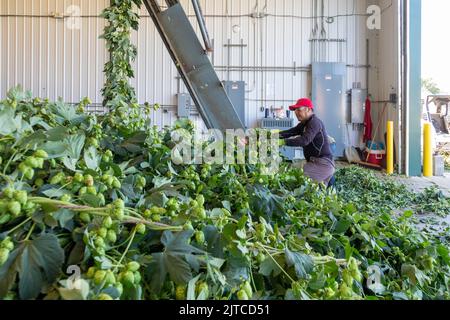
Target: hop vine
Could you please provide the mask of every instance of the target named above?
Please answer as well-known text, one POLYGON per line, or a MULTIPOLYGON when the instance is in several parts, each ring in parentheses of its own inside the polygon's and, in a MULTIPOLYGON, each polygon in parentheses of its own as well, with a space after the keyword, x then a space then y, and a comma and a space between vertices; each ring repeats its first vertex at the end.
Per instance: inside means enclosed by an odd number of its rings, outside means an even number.
POLYGON ((139 16, 136 9, 140 8, 142 3, 141 0, 115 0, 103 11, 102 16, 108 22, 101 37, 106 40, 106 45, 110 55, 110 59, 105 65, 104 71, 106 79, 105 87, 102 89, 103 101, 103 105, 109 108, 110 113, 107 119, 111 127, 119 129, 122 131, 135 131, 142 127, 144 120, 140 113, 140 107, 137 99, 135 90, 130 83, 130 79, 134 77, 134 71, 132 65, 137 56, 137 47, 131 42, 131 34, 133 30, 138 30, 139 26, 139 16))

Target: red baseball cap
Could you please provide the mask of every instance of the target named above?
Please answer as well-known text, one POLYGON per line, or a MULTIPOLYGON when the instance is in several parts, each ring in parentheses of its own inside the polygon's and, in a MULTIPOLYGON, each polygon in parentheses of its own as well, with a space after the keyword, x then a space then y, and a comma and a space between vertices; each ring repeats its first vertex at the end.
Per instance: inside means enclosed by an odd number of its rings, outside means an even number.
POLYGON ((304 107, 306 107, 312 110, 314 109, 314 106, 311 100, 306 98, 301 98, 303 99, 298 100, 296 104, 292 106, 291 106, 288 108, 292 111, 296 111, 294 110, 304 107))

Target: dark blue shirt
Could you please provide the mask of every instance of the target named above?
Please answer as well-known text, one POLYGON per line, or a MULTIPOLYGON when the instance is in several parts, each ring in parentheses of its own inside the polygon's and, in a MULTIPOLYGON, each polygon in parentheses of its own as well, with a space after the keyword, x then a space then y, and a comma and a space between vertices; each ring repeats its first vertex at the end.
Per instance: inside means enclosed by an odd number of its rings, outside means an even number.
POLYGON ((325 127, 322 121, 314 114, 310 119, 305 122, 300 123, 297 127, 291 129, 280 133, 280 137, 285 140, 287 146, 298 147, 302 147, 304 150, 304 154, 307 161, 310 161, 311 157, 320 158, 326 158, 333 161, 333 156, 325 127))

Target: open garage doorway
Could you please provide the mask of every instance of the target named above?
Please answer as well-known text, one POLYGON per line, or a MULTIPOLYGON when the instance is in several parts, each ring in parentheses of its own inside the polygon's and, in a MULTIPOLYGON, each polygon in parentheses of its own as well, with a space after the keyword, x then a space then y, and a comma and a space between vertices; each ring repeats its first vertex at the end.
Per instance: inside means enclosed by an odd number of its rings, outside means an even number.
POLYGON ((448 57, 450 50, 450 44, 445 35, 448 25, 448 12, 450 12, 450 1, 446 0, 427 0, 422 2, 422 83, 423 123, 432 122, 434 131, 434 144, 437 152, 443 156, 446 163, 446 170, 450 170, 450 78, 450 60, 448 57))

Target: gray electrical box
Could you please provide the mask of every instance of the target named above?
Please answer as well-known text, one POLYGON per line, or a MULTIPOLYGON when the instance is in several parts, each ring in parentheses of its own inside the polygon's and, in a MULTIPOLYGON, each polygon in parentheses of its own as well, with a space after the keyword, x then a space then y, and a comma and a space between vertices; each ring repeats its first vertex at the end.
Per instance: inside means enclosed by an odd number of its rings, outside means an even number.
MULTIPOLYGON (((282 131, 290 129, 294 126, 294 119, 290 118, 280 119, 266 118, 261 120, 261 128, 269 130, 278 130, 282 131)), ((305 160, 303 148, 299 147, 294 147, 284 146, 280 148, 280 153, 290 161, 305 160)))
POLYGON ((445 162, 444 157, 439 155, 435 155, 433 159, 433 162, 434 176, 441 177, 445 176, 445 162))
POLYGON ((352 89, 350 92, 350 119, 349 123, 356 124, 362 124, 364 123, 364 119, 366 107, 366 102, 368 91, 364 89, 352 89))
POLYGON ((238 115, 244 125, 246 125, 246 117, 245 94, 245 81, 223 81, 224 88, 238 115))
POLYGON ((178 117, 183 118, 188 118, 190 117, 191 103, 191 97, 189 94, 181 93, 177 95, 177 109, 178 117))
POLYGON ((346 81, 347 69, 346 64, 340 63, 324 63, 318 62, 312 64, 312 96, 315 107, 315 112, 319 118, 323 121, 329 136, 333 137, 336 141, 336 157, 343 157, 345 146, 347 117, 346 90, 346 81))

